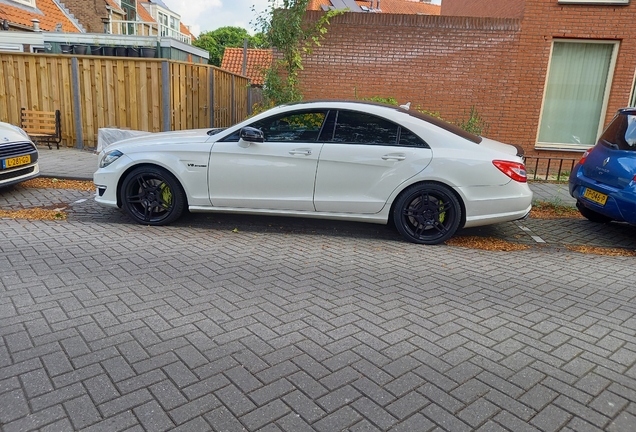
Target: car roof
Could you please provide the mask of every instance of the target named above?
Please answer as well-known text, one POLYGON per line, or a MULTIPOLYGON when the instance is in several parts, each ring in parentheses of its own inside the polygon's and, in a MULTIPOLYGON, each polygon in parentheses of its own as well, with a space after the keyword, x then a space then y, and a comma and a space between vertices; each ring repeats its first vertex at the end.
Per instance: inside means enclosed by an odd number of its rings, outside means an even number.
POLYGON ((406 114, 439 127, 447 131, 473 142, 477 144, 481 143, 482 137, 468 132, 454 125, 443 120, 415 110, 407 109, 393 105, 370 101, 354 100, 322 99, 311 100, 288 103, 282 106, 291 106, 310 105, 315 103, 322 104, 349 104, 357 106, 375 106, 382 107, 397 111, 406 114))

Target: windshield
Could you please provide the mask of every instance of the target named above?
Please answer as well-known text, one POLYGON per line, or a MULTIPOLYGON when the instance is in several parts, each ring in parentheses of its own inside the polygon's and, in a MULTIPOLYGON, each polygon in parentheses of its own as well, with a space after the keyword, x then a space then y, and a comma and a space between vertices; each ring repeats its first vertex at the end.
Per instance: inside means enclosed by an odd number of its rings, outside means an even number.
POLYGON ((600 137, 599 142, 607 147, 608 147, 618 150, 627 150, 636 151, 636 113, 627 113, 623 112, 616 115, 610 124, 600 137))

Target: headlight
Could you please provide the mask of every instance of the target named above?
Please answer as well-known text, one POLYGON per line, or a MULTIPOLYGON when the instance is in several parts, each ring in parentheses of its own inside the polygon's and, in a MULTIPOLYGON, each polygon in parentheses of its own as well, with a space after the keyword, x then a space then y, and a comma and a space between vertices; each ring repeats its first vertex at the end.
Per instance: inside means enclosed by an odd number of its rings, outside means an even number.
POLYGON ((111 164, 116 160, 124 154, 118 150, 114 150, 107 153, 102 157, 99 163, 99 168, 104 168, 111 164))

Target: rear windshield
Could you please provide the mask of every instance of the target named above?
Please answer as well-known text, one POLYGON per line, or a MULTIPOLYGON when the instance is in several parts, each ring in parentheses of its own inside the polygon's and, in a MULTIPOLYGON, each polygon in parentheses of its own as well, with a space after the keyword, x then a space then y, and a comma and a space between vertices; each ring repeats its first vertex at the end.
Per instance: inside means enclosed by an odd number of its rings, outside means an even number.
POLYGON ((607 147, 619 150, 627 150, 636 151, 636 112, 627 113, 623 112, 616 115, 610 124, 600 137, 599 142, 607 147))

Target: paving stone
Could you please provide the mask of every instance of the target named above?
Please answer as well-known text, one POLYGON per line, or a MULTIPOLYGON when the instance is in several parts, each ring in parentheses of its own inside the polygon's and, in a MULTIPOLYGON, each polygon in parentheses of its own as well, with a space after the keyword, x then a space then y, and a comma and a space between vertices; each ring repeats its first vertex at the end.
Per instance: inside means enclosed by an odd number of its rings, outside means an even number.
POLYGON ((146 431, 152 432, 157 431, 159 432, 169 430, 174 428, 174 424, 156 401, 152 401, 133 409, 133 411, 146 431))
POLYGON ((398 422, 395 417, 366 397, 362 397, 354 402, 351 406, 356 410, 366 419, 382 430, 386 430, 398 422))
POLYGON ((177 387, 170 380, 164 380, 164 381, 151 385, 148 389, 160 404, 164 410, 171 410, 179 406, 186 404, 188 401, 177 387))
POLYGON ((220 407, 203 416, 216 432, 234 431, 247 431, 247 430, 226 407, 220 407))
POLYGON ((361 396, 361 393, 356 390, 351 386, 347 385, 320 398, 316 401, 326 412, 330 413, 346 405, 350 404, 361 396))
POLYGON ((0 395, 0 424, 6 424, 12 421, 28 415, 30 411, 27 399, 24 393, 21 389, 17 389, 0 395))
POLYGON ((401 397, 394 402, 387 406, 387 411, 399 419, 404 419, 412 414, 420 411, 423 407, 427 406, 430 402, 428 399, 417 392, 414 391, 401 397))
POLYGON ((95 407, 91 399, 87 396, 83 396, 64 403, 64 407, 69 414, 72 423, 76 430, 82 429, 103 419, 95 407))
POLYGON ((230 385, 219 390, 214 393, 224 405, 230 409, 234 415, 238 417, 256 408, 256 405, 249 400, 238 388, 233 385, 230 385))
POLYGON ((519 401, 533 408, 534 410, 539 411, 558 397, 558 393, 540 384, 537 384, 522 396, 519 399, 519 401))
POLYGON ((633 429, 634 424, 636 424, 636 416, 632 415, 627 412, 622 413, 615 419, 609 424, 606 430, 609 432, 617 432, 628 431, 633 429))
POLYGON ((180 406, 169 411, 169 414, 173 421, 178 425, 182 425, 197 417, 205 414, 221 405, 218 399, 212 395, 205 395, 198 399, 196 399, 180 406))
POLYGON ((543 431, 550 432, 559 430, 571 419, 572 415, 569 413, 553 405, 549 405, 537 414, 531 421, 531 423, 539 428, 543 431))
POLYGON ((276 400, 258 408, 255 410, 245 415, 240 418, 241 422, 250 430, 256 430, 284 416, 290 412, 290 408, 280 400, 276 400))
POLYGON ((314 429, 320 432, 329 432, 337 430, 344 430, 358 421, 362 418, 358 412, 347 406, 346 406, 330 414, 313 424, 314 429))
POLYGON ((472 403, 458 413, 458 417, 460 418, 474 428, 477 428, 500 411, 500 408, 486 400, 481 398, 472 403))
MULTIPOLYGON (((176 430, 480 430, 534 430, 560 427, 564 431, 626 430, 636 412, 636 319, 629 303, 636 293, 627 282, 633 273, 631 260, 621 257, 594 256, 568 252, 565 240, 588 245, 628 244, 631 235, 617 234, 618 224, 599 225, 591 235, 586 221, 526 220, 523 224, 549 242, 539 249, 514 222, 473 231, 530 245, 528 251, 500 253, 443 245, 432 249, 402 242, 393 231, 358 223, 229 215, 189 214, 168 228, 133 225, 118 210, 102 209, 90 200, 72 205, 67 222, 3 220, 5 240, 0 248, 1 287, 10 286, 10 305, 0 297, 0 419, 5 430, 69 430, 86 423, 86 430, 137 431, 168 428, 176 430)), ((28 190, 29 203, 76 202, 78 192, 28 190)), ((18 196, 1 192, 0 202, 18 206, 18 196)))

